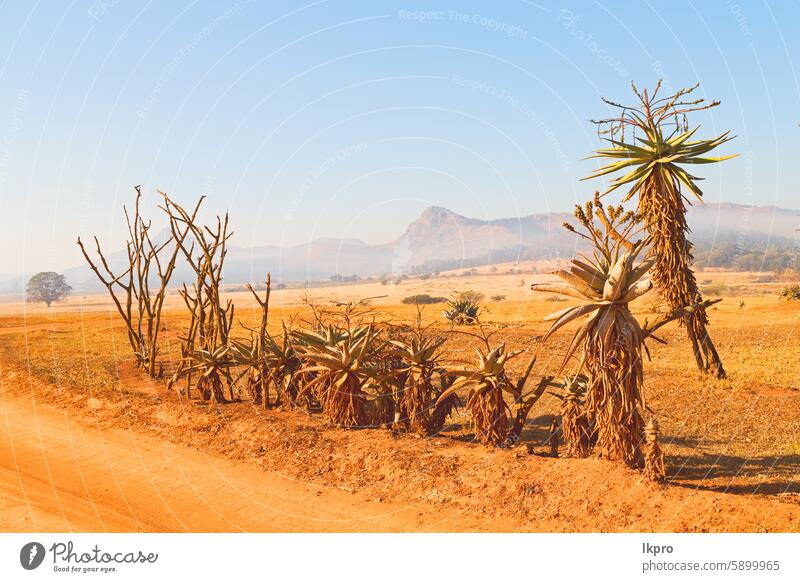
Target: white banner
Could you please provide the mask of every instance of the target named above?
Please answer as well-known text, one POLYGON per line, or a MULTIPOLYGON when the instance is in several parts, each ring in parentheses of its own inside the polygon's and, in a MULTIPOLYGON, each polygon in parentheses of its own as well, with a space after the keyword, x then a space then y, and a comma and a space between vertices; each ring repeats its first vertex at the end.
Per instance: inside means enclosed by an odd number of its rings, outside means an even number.
POLYGON ((493 581, 558 580, 712 580, 727 581, 772 580, 800 580, 799 556, 800 534, 362 534, 4 534, 0 536, 0 580, 170 580, 245 580, 257 575, 258 579, 397 582, 413 580, 493 581))

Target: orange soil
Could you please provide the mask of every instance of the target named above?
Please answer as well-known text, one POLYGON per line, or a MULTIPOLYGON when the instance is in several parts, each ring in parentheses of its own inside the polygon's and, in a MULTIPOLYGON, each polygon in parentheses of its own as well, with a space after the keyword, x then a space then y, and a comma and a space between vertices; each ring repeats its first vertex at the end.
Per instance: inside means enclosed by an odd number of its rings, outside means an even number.
POLYGON ((420 439, 383 430, 345 431, 326 428, 320 419, 298 412, 262 409, 243 403, 215 407, 179 401, 175 394, 146 389, 108 394, 101 399, 69 393, 4 367, 0 392, 0 529, 7 531, 755 531, 800 531, 800 507, 795 496, 734 495, 672 485, 655 485, 620 465, 596 459, 556 459, 527 454, 524 449, 492 450, 450 438, 420 439))
MULTIPOLYGON (((92 427, 71 418, 70 414, 28 399, 6 395, 0 406, 3 422, 0 431, 0 531, 145 531, 149 532, 216 531, 389 531, 454 529, 458 512, 418 512, 413 504, 384 505, 369 500, 364 494, 355 494, 333 487, 299 482, 285 476, 181 446, 129 430, 92 427)), ((481 523, 474 521, 472 527, 481 528, 481 523)))

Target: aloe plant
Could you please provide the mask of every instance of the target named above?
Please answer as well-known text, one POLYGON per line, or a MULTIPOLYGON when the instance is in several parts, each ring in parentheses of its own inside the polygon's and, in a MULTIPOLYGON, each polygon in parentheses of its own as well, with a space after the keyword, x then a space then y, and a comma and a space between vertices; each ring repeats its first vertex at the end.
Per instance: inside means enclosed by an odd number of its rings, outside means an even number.
POLYGON ((505 391, 517 400, 519 395, 519 387, 510 381, 505 369, 506 364, 522 352, 507 352, 504 343, 484 353, 476 348, 477 359, 473 369, 458 369, 448 371, 448 375, 456 379, 453 384, 440 395, 437 401, 437 406, 447 403, 447 399, 458 391, 468 391, 467 406, 474 422, 476 439, 485 444, 499 445, 505 442, 510 430, 509 419, 511 411, 503 396, 505 391))
POLYGON ((272 382, 282 399, 286 399, 290 405, 300 404, 298 400, 299 388, 299 371, 303 365, 301 355, 288 331, 284 330, 283 341, 279 343, 271 335, 267 334, 264 344, 264 357, 272 382))
POLYGON ((441 417, 433 414, 436 392, 433 377, 440 360, 439 350, 444 343, 444 338, 429 338, 420 333, 413 337, 408 341, 393 340, 389 343, 393 346, 392 353, 399 358, 401 367, 395 372, 401 377, 401 392, 395 416, 395 424, 399 423, 404 415, 412 430, 425 434, 438 432, 441 428, 434 419, 438 421, 441 417))
MULTIPOLYGON (((686 191, 701 201, 703 193, 697 182, 703 179, 693 175, 684 167, 717 163, 736 156, 707 157, 711 151, 733 139, 727 131, 713 139, 693 139, 699 127, 689 129, 687 114, 717 106, 719 102, 704 103, 704 99, 693 99, 689 96, 698 86, 680 90, 671 95, 660 97, 661 81, 650 94, 647 90, 641 93, 633 86, 639 104, 627 106, 605 100, 608 105, 619 110, 618 116, 596 122, 612 147, 598 150, 593 157, 612 161, 598 169, 585 179, 596 178, 620 172, 625 172, 613 180, 605 194, 625 186, 628 190, 623 202, 637 196, 638 210, 650 239, 650 255, 653 260, 653 280, 673 310, 703 302, 692 268, 692 245, 687 236, 689 230, 686 219, 686 191)), ((681 323, 686 327, 699 370, 724 378, 725 372, 721 359, 707 331, 708 317, 703 307, 685 316, 681 323)))
POLYGON ((468 325, 475 324, 480 313, 479 296, 473 292, 463 292, 456 294, 447 300, 447 309, 443 310, 443 315, 451 324, 468 325))
POLYGON ((619 207, 611 207, 606 211, 597 197, 584 209, 577 206, 575 215, 587 234, 578 233, 594 243, 593 258, 573 259, 569 269, 555 272, 563 284, 533 284, 533 290, 567 295, 579 299, 580 303, 565 308, 547 316, 545 320, 553 322, 544 339, 572 321, 583 320, 567 349, 559 375, 578 348, 583 348, 580 369, 586 369, 589 383, 585 406, 596 421, 598 445, 604 456, 634 464, 641 462, 640 446, 643 436, 641 410, 643 406, 642 384, 643 380, 642 349, 645 334, 629 308, 629 303, 652 289, 652 282, 641 280, 653 264, 653 259, 637 260, 645 249, 645 241, 630 242, 629 238, 636 225, 635 216, 619 207), (595 224, 595 219, 600 220, 601 226, 595 224))
POLYGON ((230 398, 234 399, 232 388, 234 381, 229 370, 237 364, 229 356, 229 346, 220 346, 212 350, 199 349, 191 351, 187 356, 189 366, 183 370, 185 374, 200 373, 196 386, 204 400, 211 400, 215 402, 226 402, 223 387, 226 381, 231 391, 230 398))
POLYGON ((303 332, 297 335, 312 339, 303 352, 303 357, 309 363, 299 371, 315 376, 303 387, 303 391, 318 390, 325 414, 332 424, 345 427, 364 427, 367 423, 365 405, 367 398, 366 388, 376 377, 376 370, 370 365, 371 359, 379 348, 376 336, 371 326, 362 329, 349 331, 333 345, 316 343, 312 338, 319 335, 312 332, 303 332))

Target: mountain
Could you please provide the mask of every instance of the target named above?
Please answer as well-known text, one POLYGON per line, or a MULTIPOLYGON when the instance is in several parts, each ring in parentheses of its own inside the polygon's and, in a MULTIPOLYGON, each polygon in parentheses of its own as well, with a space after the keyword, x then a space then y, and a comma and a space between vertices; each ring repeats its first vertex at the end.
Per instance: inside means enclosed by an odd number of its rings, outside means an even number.
MULTIPOLYGON (((343 276, 374 276, 432 272, 492 263, 572 256, 581 243, 579 238, 563 229, 562 224, 573 219, 570 213, 543 213, 514 218, 486 220, 465 217, 445 208, 433 206, 424 210, 396 240, 381 244, 369 244, 356 239, 321 238, 306 244, 286 247, 272 246, 242 247, 230 245, 225 265, 225 283, 232 284, 262 281, 267 271, 271 271, 274 281, 303 281, 324 280, 339 274, 343 276)), ((730 266, 747 255, 753 259, 741 268, 764 265, 763 256, 777 249, 783 254, 783 261, 796 260, 797 242, 800 238, 800 211, 767 206, 751 206, 729 203, 692 205, 688 217, 699 265, 730 266)), ((67 279, 76 290, 98 289, 99 285, 85 264, 63 271, 67 279)), ((21 293, 23 277, 17 276, 0 281, 0 293, 21 293)), ((172 281, 175 285, 193 278, 181 261, 172 281)), ((117 269, 126 262, 123 250, 109 256, 110 263, 117 269)))
MULTIPOLYGON (((379 276, 450 269, 494 262, 514 261, 523 258, 550 258, 570 255, 576 247, 576 238, 565 231, 560 225, 571 216, 565 213, 540 214, 514 219, 483 220, 468 218, 441 207, 428 207, 405 231, 398 239, 384 244, 370 244, 357 239, 320 238, 306 244, 284 247, 270 245, 253 247, 229 246, 224 271, 226 285, 262 281, 267 271, 272 273, 273 281, 306 281, 325 280, 337 275, 379 276)), ((78 290, 100 288, 93 275, 84 265, 65 270, 66 279, 78 290)), ((172 278, 175 285, 192 280, 192 273, 180 261, 172 278)), ((117 273, 125 267, 126 255, 120 251, 109 255, 109 263, 117 273)))
MULTIPOLYGON (((575 222, 569 213, 544 213, 509 219, 483 220, 468 218, 441 207, 429 207, 406 230, 394 246, 396 255, 405 255, 404 269, 395 272, 409 271, 419 273, 507 261, 571 257, 582 245, 580 239, 562 227, 565 221, 575 222)), ((692 241, 696 243, 695 254, 701 263, 710 266, 737 266, 737 262, 745 257, 751 259, 740 268, 786 268, 791 260, 797 261, 797 244, 800 239, 800 211, 767 206, 751 206, 729 203, 716 204, 699 204, 690 207, 688 215, 692 241), (780 258, 764 259, 777 252, 782 254, 780 258)))
POLYGON ((692 206, 689 212, 689 223, 695 238, 726 238, 732 236, 745 240, 752 237, 761 238, 800 240, 800 210, 783 209, 772 206, 754 206, 729 203, 703 204, 692 206))
POLYGON ((545 254, 562 254, 575 248, 574 237, 565 231, 561 225, 572 216, 566 213, 535 214, 519 218, 484 220, 467 218, 444 208, 434 206, 425 210, 417 220, 411 223, 395 245, 409 250, 411 254, 410 265, 419 266, 429 261, 467 259, 479 257, 537 247, 545 254))

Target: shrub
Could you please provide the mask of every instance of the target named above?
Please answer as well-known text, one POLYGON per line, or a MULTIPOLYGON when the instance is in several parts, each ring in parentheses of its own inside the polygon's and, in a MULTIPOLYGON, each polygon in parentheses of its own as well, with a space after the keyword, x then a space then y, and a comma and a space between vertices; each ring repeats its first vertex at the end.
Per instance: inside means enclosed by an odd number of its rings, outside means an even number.
POLYGON ((800 284, 792 284, 794 285, 789 285, 783 288, 780 293, 780 297, 782 300, 793 301, 800 300, 800 284))
POLYGON ((454 324, 460 324, 467 325, 475 323, 480 311, 479 302, 484 296, 471 290, 459 293, 455 294, 452 298, 447 300, 448 309, 443 311, 443 316, 449 321, 454 324))
POLYGON ((727 287, 724 283, 721 282, 717 283, 713 283, 706 286, 704 290, 707 295, 714 296, 721 296, 727 292, 727 287))
POLYGON ((316 392, 330 423, 341 427, 364 427, 368 419, 366 408, 368 386, 377 382, 379 371, 372 363, 384 343, 370 325, 345 329, 329 325, 322 334, 308 330, 298 331, 295 335, 300 341, 299 346, 306 364, 299 372, 313 378, 303 386, 300 396, 307 397, 316 392))
POLYGON ((442 303, 446 301, 445 297, 436 296, 432 296, 428 294, 420 294, 416 295, 413 295, 403 298, 401 302, 404 304, 419 305, 424 305, 431 304, 442 303))
POLYGON ((391 340, 392 353, 399 361, 394 373, 398 387, 395 403, 394 426, 404 423, 408 427, 420 434, 436 434, 442 429, 447 416, 459 401, 455 395, 447 402, 448 406, 433 407, 442 392, 433 380, 434 374, 438 369, 441 356, 440 349, 445 342, 445 338, 434 338, 426 336, 424 329, 419 322, 418 327, 408 341, 391 340))
POLYGON ((515 397, 519 396, 516 387, 508 378, 505 368, 507 362, 521 352, 505 352, 505 344, 501 345, 484 353, 479 351, 477 362, 472 369, 451 371, 448 373, 457 379, 439 398, 443 399, 461 390, 469 393, 467 408, 472 416, 475 427, 475 438, 483 443, 498 446, 508 437, 509 427, 508 417, 510 410, 504 398, 504 391, 511 393, 515 397))
POLYGON ((477 304, 483 300, 485 296, 484 294, 473 290, 468 290, 459 293, 458 295, 463 298, 469 299, 477 304))

